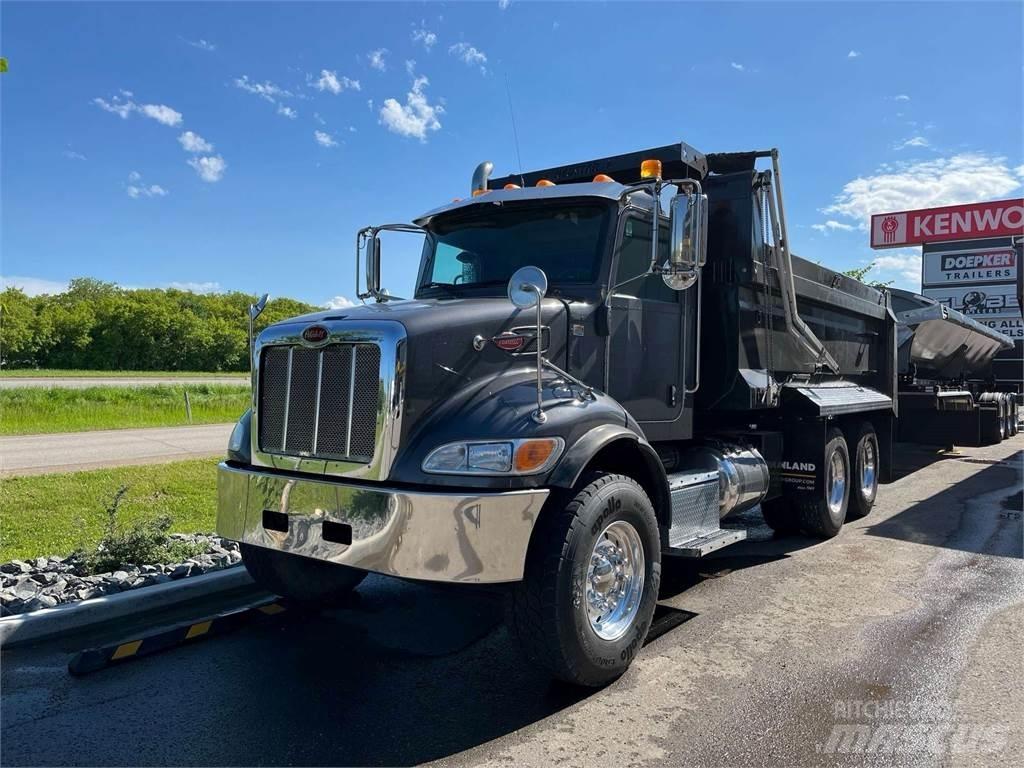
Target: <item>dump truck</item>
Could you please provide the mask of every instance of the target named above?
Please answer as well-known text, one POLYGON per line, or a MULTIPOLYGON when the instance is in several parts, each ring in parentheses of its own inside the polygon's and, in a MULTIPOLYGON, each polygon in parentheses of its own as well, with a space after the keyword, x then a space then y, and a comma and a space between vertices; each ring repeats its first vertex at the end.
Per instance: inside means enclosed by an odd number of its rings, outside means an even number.
POLYGON ((620 676, 640 652, 654 615, 663 563, 669 558, 701 558, 745 539, 748 531, 727 519, 760 503, 764 519, 774 530, 833 538, 847 520, 867 516, 890 469, 899 403, 899 345, 891 295, 791 253, 778 150, 707 154, 681 143, 494 179, 492 163, 477 165, 467 194, 410 222, 365 227, 356 236, 356 285, 363 305, 323 311, 274 324, 251 338, 265 298, 250 309, 252 405, 234 429, 218 481, 218 534, 240 542, 244 563, 257 583, 292 600, 312 603, 342 599, 370 572, 417 581, 486 586, 506 593, 510 626, 528 658, 560 679, 582 686, 601 686, 620 676), (382 233, 409 233, 424 239, 413 297, 399 300, 382 283, 382 233))

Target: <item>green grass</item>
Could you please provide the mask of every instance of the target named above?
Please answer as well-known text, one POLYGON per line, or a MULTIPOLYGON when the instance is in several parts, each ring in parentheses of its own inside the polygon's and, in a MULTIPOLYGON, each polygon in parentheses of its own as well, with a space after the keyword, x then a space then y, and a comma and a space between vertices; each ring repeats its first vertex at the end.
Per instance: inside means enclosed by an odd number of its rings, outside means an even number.
POLYGON ((248 371, 210 372, 182 371, 118 371, 96 370, 62 369, 1 369, 0 378, 67 378, 72 377, 83 378, 109 378, 113 377, 124 378, 150 377, 189 378, 233 377, 248 378, 248 371))
POLYGON ((0 435, 32 434, 140 427, 178 426, 188 424, 183 393, 188 390, 194 424, 234 422, 246 410, 250 401, 250 389, 227 384, 190 384, 131 387, 98 386, 78 389, 22 388, 0 389, 0 435))
POLYGON ((118 517, 123 526, 136 519, 165 514, 172 518, 171 532, 193 533, 214 531, 216 502, 216 460, 193 460, 166 464, 125 467, 92 471, 0 479, 0 496, 3 500, 3 516, 0 525, 0 562, 37 556, 66 555, 80 547, 94 545, 102 534, 106 515, 105 510, 120 486, 125 485, 129 488, 121 503, 118 517))

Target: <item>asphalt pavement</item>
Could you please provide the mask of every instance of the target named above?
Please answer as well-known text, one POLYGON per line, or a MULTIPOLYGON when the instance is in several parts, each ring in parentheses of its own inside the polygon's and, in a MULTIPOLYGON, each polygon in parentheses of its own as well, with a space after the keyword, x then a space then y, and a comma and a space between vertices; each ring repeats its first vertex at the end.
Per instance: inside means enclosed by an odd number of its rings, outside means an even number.
POLYGON ((155 463, 224 454, 234 424, 213 424, 211 425, 94 431, 0 437, 0 477, 86 470, 114 466, 155 463))
POLYGON ((242 386, 249 386, 251 380, 246 376, 186 377, 161 377, 155 376, 139 377, 0 377, 0 389, 29 388, 64 388, 77 389, 100 386, 134 387, 160 385, 211 384, 226 384, 242 386))
MULTIPOLYGON (((1024 434, 996 446, 943 455, 900 446, 898 461, 910 473, 882 487, 875 511, 825 543, 801 537, 774 538, 751 512, 752 539, 701 561, 667 561, 654 635, 625 677, 601 691, 583 691, 556 684, 524 664, 503 625, 501 595, 467 588, 438 588, 370 576, 351 605, 309 614, 290 611, 229 634, 73 679, 65 669, 74 650, 138 636, 139 627, 112 626, 91 637, 76 636, 3 652, 0 764, 16 765, 400 765, 434 761, 446 766, 616 766, 1019 765, 1024 746, 1020 723, 1024 692, 1020 639, 1024 634, 1024 569, 1021 512, 1024 434)), ((221 606, 196 603, 188 618, 202 618, 221 606)), ((153 620, 153 625, 181 620, 179 615, 153 620)))

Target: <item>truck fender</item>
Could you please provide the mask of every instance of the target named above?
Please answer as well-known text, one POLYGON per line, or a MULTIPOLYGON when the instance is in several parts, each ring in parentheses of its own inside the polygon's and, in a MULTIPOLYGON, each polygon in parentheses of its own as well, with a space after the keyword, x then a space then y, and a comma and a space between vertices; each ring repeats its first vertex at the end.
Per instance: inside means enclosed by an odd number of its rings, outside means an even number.
POLYGON ((567 489, 574 488, 584 472, 601 451, 618 442, 628 445, 640 461, 643 476, 633 478, 642 485, 651 498, 659 522, 663 528, 670 525, 671 507, 667 476, 661 460, 657 453, 642 435, 624 426, 615 424, 604 424, 589 430, 569 448, 549 477, 549 485, 567 489))

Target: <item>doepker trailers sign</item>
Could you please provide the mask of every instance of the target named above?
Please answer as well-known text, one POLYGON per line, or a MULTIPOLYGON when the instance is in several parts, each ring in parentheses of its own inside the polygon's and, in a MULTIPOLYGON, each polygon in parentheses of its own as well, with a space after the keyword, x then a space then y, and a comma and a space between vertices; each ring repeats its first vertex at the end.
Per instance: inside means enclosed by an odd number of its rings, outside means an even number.
POLYGON ((1024 198, 1001 201, 871 215, 871 248, 886 248, 929 243, 999 237, 1010 237, 1024 233, 1024 198))
POLYGON ((923 284, 934 286, 1016 281, 1018 265, 1016 251, 1011 247, 992 247, 979 249, 925 253, 923 259, 923 284))

